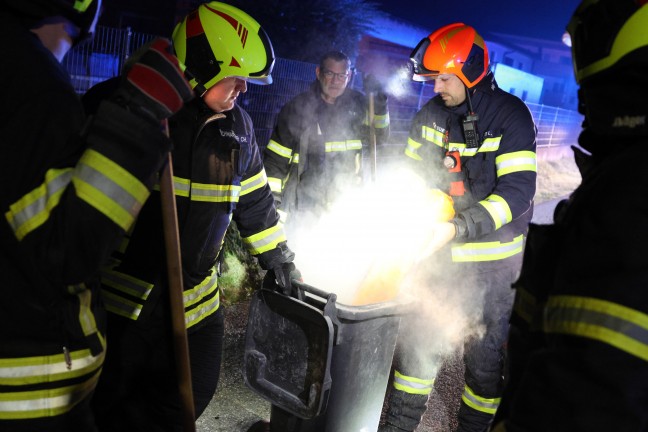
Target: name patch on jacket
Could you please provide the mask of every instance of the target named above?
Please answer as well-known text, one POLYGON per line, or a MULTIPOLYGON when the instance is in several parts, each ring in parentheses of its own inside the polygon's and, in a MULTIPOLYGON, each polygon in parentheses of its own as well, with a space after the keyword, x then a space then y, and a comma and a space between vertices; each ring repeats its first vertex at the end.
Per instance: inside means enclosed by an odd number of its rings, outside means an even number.
POLYGON ((246 143, 250 142, 249 135, 237 135, 234 131, 230 130, 225 130, 219 129, 220 133, 222 137, 228 137, 233 139, 240 143, 246 144, 246 143))

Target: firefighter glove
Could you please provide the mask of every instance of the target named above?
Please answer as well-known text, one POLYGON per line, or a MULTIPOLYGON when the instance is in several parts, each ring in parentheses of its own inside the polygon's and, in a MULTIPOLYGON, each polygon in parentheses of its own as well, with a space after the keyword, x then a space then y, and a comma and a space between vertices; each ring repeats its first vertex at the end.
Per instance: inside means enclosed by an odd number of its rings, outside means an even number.
POLYGON ((300 272, 292 261, 288 263, 282 263, 276 266, 267 272, 266 277, 267 281, 263 281, 265 286, 271 286, 273 285, 285 295, 299 298, 298 291, 292 286, 292 280, 302 281, 302 277, 300 272))
POLYGON ((373 74, 368 74, 363 76, 363 89, 365 93, 383 94, 384 92, 381 84, 373 74))
POLYGON ((179 67, 177 58, 171 52, 171 42, 164 38, 158 38, 145 45, 131 57, 124 70, 122 82, 119 89, 116 93, 115 99, 117 103, 154 121, 158 122, 171 116, 182 108, 184 104, 193 98, 194 93, 179 67))

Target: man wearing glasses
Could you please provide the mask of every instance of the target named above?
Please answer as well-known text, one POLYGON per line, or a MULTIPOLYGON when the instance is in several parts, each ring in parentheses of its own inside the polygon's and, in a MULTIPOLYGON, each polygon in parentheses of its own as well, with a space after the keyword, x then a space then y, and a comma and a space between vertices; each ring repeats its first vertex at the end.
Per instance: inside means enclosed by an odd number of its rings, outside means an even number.
POLYGON ((373 125, 378 146, 389 137, 389 116, 387 106, 387 98, 377 80, 370 74, 363 79, 365 94, 347 87, 352 77, 351 63, 347 55, 339 51, 332 51, 323 55, 316 69, 316 79, 308 90, 298 95, 287 103, 280 111, 275 128, 265 151, 264 162, 269 182, 282 217, 290 230, 294 230, 298 224, 302 226, 328 209, 340 196, 361 184, 363 176, 362 165, 363 149, 369 145, 370 130, 369 95, 373 93, 374 105, 373 125))

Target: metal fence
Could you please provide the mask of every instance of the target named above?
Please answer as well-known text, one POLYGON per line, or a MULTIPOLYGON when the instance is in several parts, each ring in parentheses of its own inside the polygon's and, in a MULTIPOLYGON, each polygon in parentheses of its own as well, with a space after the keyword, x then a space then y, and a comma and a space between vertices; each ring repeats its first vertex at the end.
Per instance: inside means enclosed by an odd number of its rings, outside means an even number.
MULTIPOLYGON (((134 32, 129 29, 118 29, 99 26, 92 43, 77 47, 70 51, 64 60, 64 64, 72 77, 73 84, 79 93, 83 93, 94 84, 105 80, 118 74, 129 56, 139 47, 155 36, 134 32)), ((261 148, 267 144, 278 113, 282 106, 293 97, 308 88, 315 78, 315 64, 279 58, 272 73, 275 82, 270 86, 249 85, 247 93, 240 98, 239 102, 251 116, 254 122, 257 139, 261 148)), ((391 95, 389 105, 391 124, 391 134, 389 143, 383 150, 381 158, 389 158, 401 152, 406 142, 411 121, 414 115, 434 94, 432 85, 403 80, 399 85, 398 95, 391 95)), ((527 103, 538 129, 537 147, 552 147, 576 144, 583 117, 577 112, 539 104, 527 103)), ((361 77, 354 75, 350 87, 361 88, 361 77)))

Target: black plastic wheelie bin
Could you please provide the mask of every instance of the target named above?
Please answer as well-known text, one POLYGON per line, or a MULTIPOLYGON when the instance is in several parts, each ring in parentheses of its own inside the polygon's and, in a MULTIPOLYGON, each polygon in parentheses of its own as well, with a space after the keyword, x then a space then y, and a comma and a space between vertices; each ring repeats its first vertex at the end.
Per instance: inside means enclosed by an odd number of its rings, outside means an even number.
POLYGON ((362 306, 350 306, 337 303, 337 295, 293 280, 299 299, 266 288, 256 291, 251 301, 246 335, 243 370, 246 385, 271 403, 270 432, 375 432, 378 427, 392 362, 401 317, 408 303, 403 299, 362 306))

